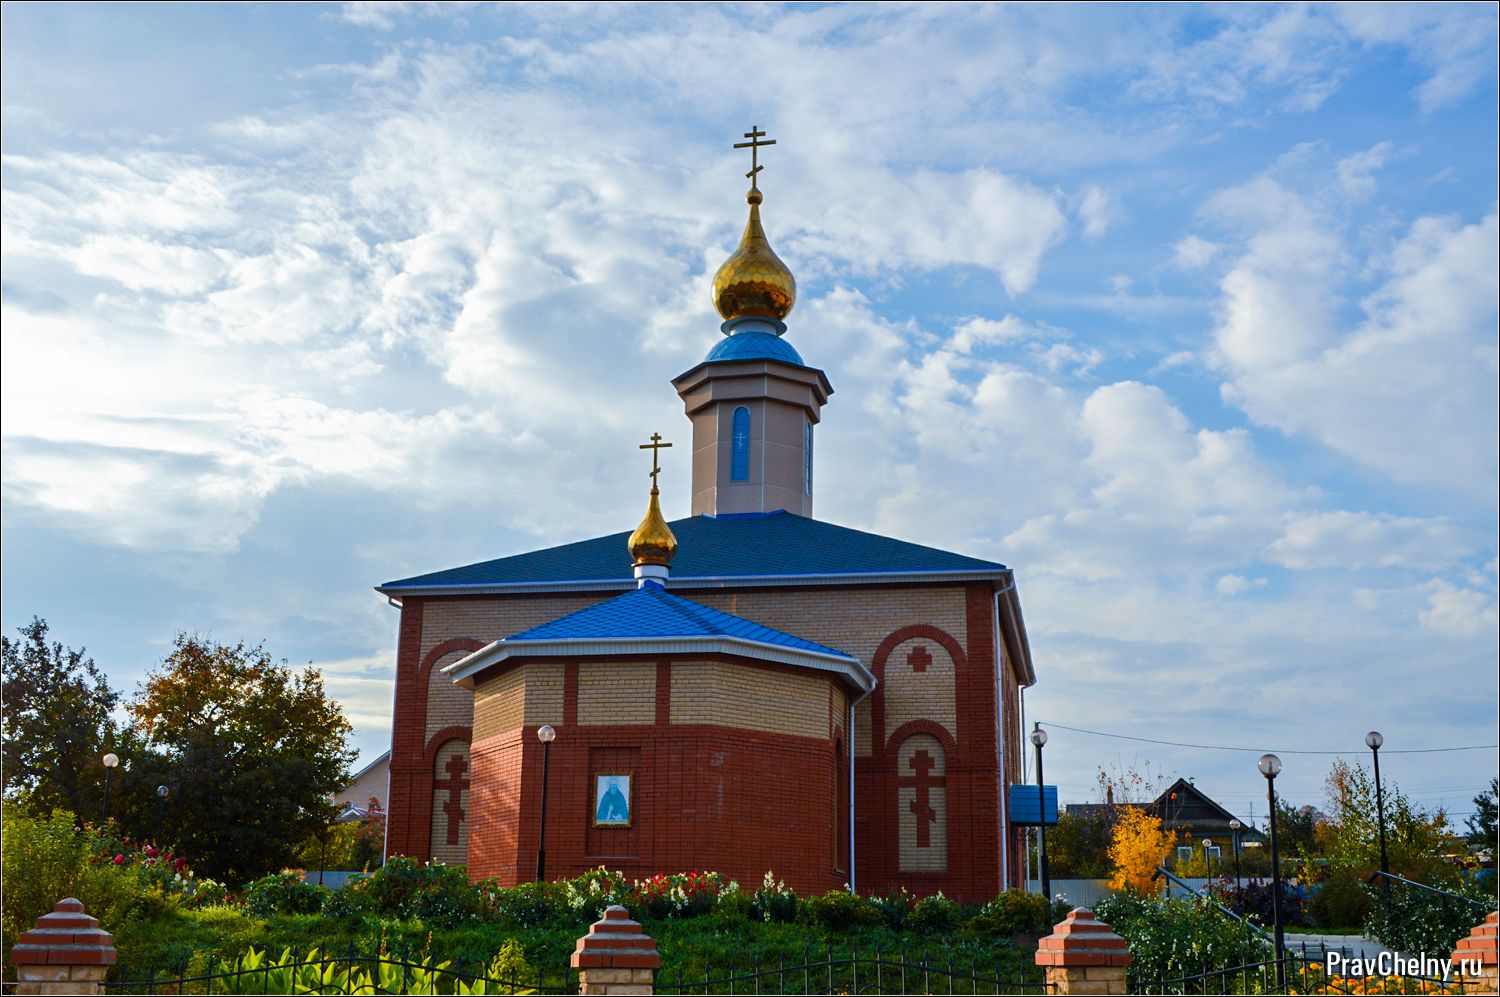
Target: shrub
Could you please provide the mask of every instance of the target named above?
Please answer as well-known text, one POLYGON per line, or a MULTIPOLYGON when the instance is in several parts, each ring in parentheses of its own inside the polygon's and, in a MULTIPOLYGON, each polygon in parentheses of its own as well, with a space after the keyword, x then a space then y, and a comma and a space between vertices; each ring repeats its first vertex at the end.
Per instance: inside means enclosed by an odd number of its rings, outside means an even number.
POLYGON ((342 889, 327 895, 321 910, 330 916, 343 917, 366 913, 376 916, 419 920, 434 927, 449 928, 477 920, 494 908, 493 885, 477 886, 470 883, 463 868, 439 863, 424 864, 408 857, 397 856, 371 874, 352 881, 342 889))
POLYGON ((695 917, 708 913, 721 893, 727 890, 738 890, 737 884, 718 873, 693 871, 668 875, 658 874, 646 880, 636 882, 630 894, 629 906, 654 919, 695 917))
POLYGON ((754 893, 751 906, 753 917, 766 922, 791 922, 797 917, 797 898, 795 893, 786 887, 784 881, 776 880, 773 872, 768 870, 760 886, 754 893))
MULTIPOLYGON (((1263 926, 1270 926, 1274 923, 1273 900, 1273 885, 1270 881, 1245 883, 1239 889, 1225 888, 1218 893, 1221 902, 1232 911, 1263 926)), ((1309 923, 1304 901, 1300 893, 1283 879, 1281 898, 1282 921, 1285 926, 1304 926, 1309 923)))
POLYGON ((852 927, 881 925, 885 923, 885 917, 882 911, 871 902, 852 894, 846 890, 832 890, 821 896, 810 896, 798 901, 797 922, 804 924, 839 931, 846 931, 852 927))
POLYGON ((888 928, 893 931, 901 930, 915 903, 915 898, 902 887, 899 892, 882 897, 872 896, 869 901, 882 915, 888 928))
POLYGON ((502 923, 515 928, 528 928, 568 914, 570 910, 566 892, 555 884, 537 883, 526 883, 510 888, 502 888, 495 885, 493 880, 486 880, 480 886, 487 902, 488 910, 502 923))
POLYGON ((572 879, 561 883, 569 906, 573 913, 596 921, 608 906, 626 903, 629 892, 629 885, 623 873, 611 871, 601 866, 572 879))
POLYGON ((1164 977, 1171 978, 1201 971, 1202 967, 1241 965, 1269 958, 1270 946, 1234 919, 1227 917, 1203 898, 1158 900, 1129 894, 1118 894, 1102 899, 1096 908, 1097 916, 1127 940, 1133 960, 1127 972, 1133 992, 1164 977))
POLYGON ((714 906, 714 914, 719 917, 736 920, 743 919, 748 919, 754 916, 753 907, 753 895, 738 889, 721 892, 714 906))
POLYGON ((1333 928, 1363 925, 1370 912, 1372 899, 1361 876, 1350 868, 1336 868, 1326 881, 1318 885, 1307 907, 1307 913, 1313 924, 1321 928, 1333 928))
POLYGON ((907 929, 917 933, 930 934, 950 931, 958 926, 959 918, 958 907, 940 892, 932 896, 922 898, 915 903, 905 922, 907 929))
POLYGON ((169 877, 165 883, 148 879, 144 871, 147 858, 154 864, 161 858, 120 844, 121 851, 111 850, 116 840, 87 826, 79 827, 73 814, 59 810, 44 818, 26 817, 6 807, 0 832, 4 839, 3 900, 0 915, 6 951, 20 932, 28 930, 62 898, 75 897, 106 926, 122 924, 128 919, 162 914, 180 902, 183 889, 169 890, 174 881, 169 877))
POLYGON ((1040 937, 1050 933, 1054 925, 1062 917, 1054 917, 1053 905, 1039 894, 1017 889, 1012 889, 1003 892, 981 908, 965 925, 965 930, 974 934, 1004 937, 1020 934, 1040 937))
MULTIPOLYGON (((1472 930, 1484 917, 1484 912, 1470 904, 1438 894, 1399 884, 1391 884, 1388 903, 1380 886, 1367 886, 1373 901, 1364 925, 1366 933, 1380 940, 1387 948, 1407 953, 1423 953, 1440 956, 1451 953, 1458 941, 1472 930)), ((1455 891, 1494 909, 1496 902, 1494 894, 1481 891, 1474 883, 1464 883, 1455 891)))
POLYGON ((298 873, 284 872, 266 876, 250 883, 245 890, 246 911, 253 917, 265 918, 280 914, 314 914, 320 911, 329 892, 326 888, 305 882, 298 873))

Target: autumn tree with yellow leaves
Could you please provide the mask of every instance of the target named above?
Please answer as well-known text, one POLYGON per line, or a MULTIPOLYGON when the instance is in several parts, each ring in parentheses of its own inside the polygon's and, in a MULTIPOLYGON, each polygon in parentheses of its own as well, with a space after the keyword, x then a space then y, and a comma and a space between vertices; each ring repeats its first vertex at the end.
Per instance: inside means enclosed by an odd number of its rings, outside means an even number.
POLYGON ((1114 824, 1108 855, 1114 870, 1108 885, 1114 890, 1125 890, 1143 895, 1150 895, 1156 892, 1153 876, 1169 854, 1174 843, 1174 836, 1163 828, 1161 819, 1149 813, 1143 807, 1123 807, 1114 824))

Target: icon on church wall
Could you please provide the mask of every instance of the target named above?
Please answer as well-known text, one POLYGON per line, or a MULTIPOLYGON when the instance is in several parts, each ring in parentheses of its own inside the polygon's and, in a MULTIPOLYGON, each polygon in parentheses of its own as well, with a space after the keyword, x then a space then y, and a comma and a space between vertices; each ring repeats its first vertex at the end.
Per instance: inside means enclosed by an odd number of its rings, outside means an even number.
POLYGON ((594 796, 594 827, 627 827, 631 825, 632 777, 630 773, 596 774, 594 796))

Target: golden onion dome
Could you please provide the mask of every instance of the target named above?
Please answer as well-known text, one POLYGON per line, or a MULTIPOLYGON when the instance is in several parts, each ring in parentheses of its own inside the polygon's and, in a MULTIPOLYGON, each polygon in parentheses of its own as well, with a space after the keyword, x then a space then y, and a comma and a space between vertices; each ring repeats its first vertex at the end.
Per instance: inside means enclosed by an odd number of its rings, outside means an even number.
POLYGON ((738 248, 717 271, 713 284, 715 306, 725 321, 744 316, 758 316, 781 320, 790 312, 795 302, 796 282, 791 272, 770 247, 761 225, 759 210, 763 197, 758 189, 752 188, 747 195, 749 218, 738 248))
POLYGON ((678 543, 662 514, 659 503, 659 489, 653 485, 645 517, 628 539, 628 548, 633 560, 633 566, 650 565, 668 565, 676 552, 678 543))

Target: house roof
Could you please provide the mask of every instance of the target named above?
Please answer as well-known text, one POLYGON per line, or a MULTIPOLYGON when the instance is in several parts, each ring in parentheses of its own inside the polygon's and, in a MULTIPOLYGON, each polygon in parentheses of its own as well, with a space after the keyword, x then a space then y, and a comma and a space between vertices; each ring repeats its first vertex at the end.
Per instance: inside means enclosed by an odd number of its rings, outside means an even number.
POLYGON ((545 657, 606 657, 622 655, 724 653, 836 673, 864 692, 874 688, 874 677, 858 659, 846 653, 673 595, 653 580, 637 589, 494 642, 443 669, 454 681, 471 686, 479 673, 510 658, 545 657))
MULTIPOLYGON (((1147 808, 1162 819, 1163 826, 1169 829, 1211 830, 1226 834, 1230 829, 1228 823, 1236 817, 1186 779, 1180 778, 1162 792, 1147 808)), ((1242 821, 1242 840, 1258 840, 1262 835, 1247 821, 1242 821)))
MULTIPOLYGON (((779 511, 763 514, 696 516, 670 522, 680 548, 671 568, 674 584, 745 582, 768 583, 850 576, 886 575, 890 580, 958 576, 993 578, 1009 570, 1004 565, 779 511)), ((626 547, 629 531, 391 581, 377 587, 383 594, 399 596, 479 593, 512 590, 594 589, 635 587, 626 547)))

